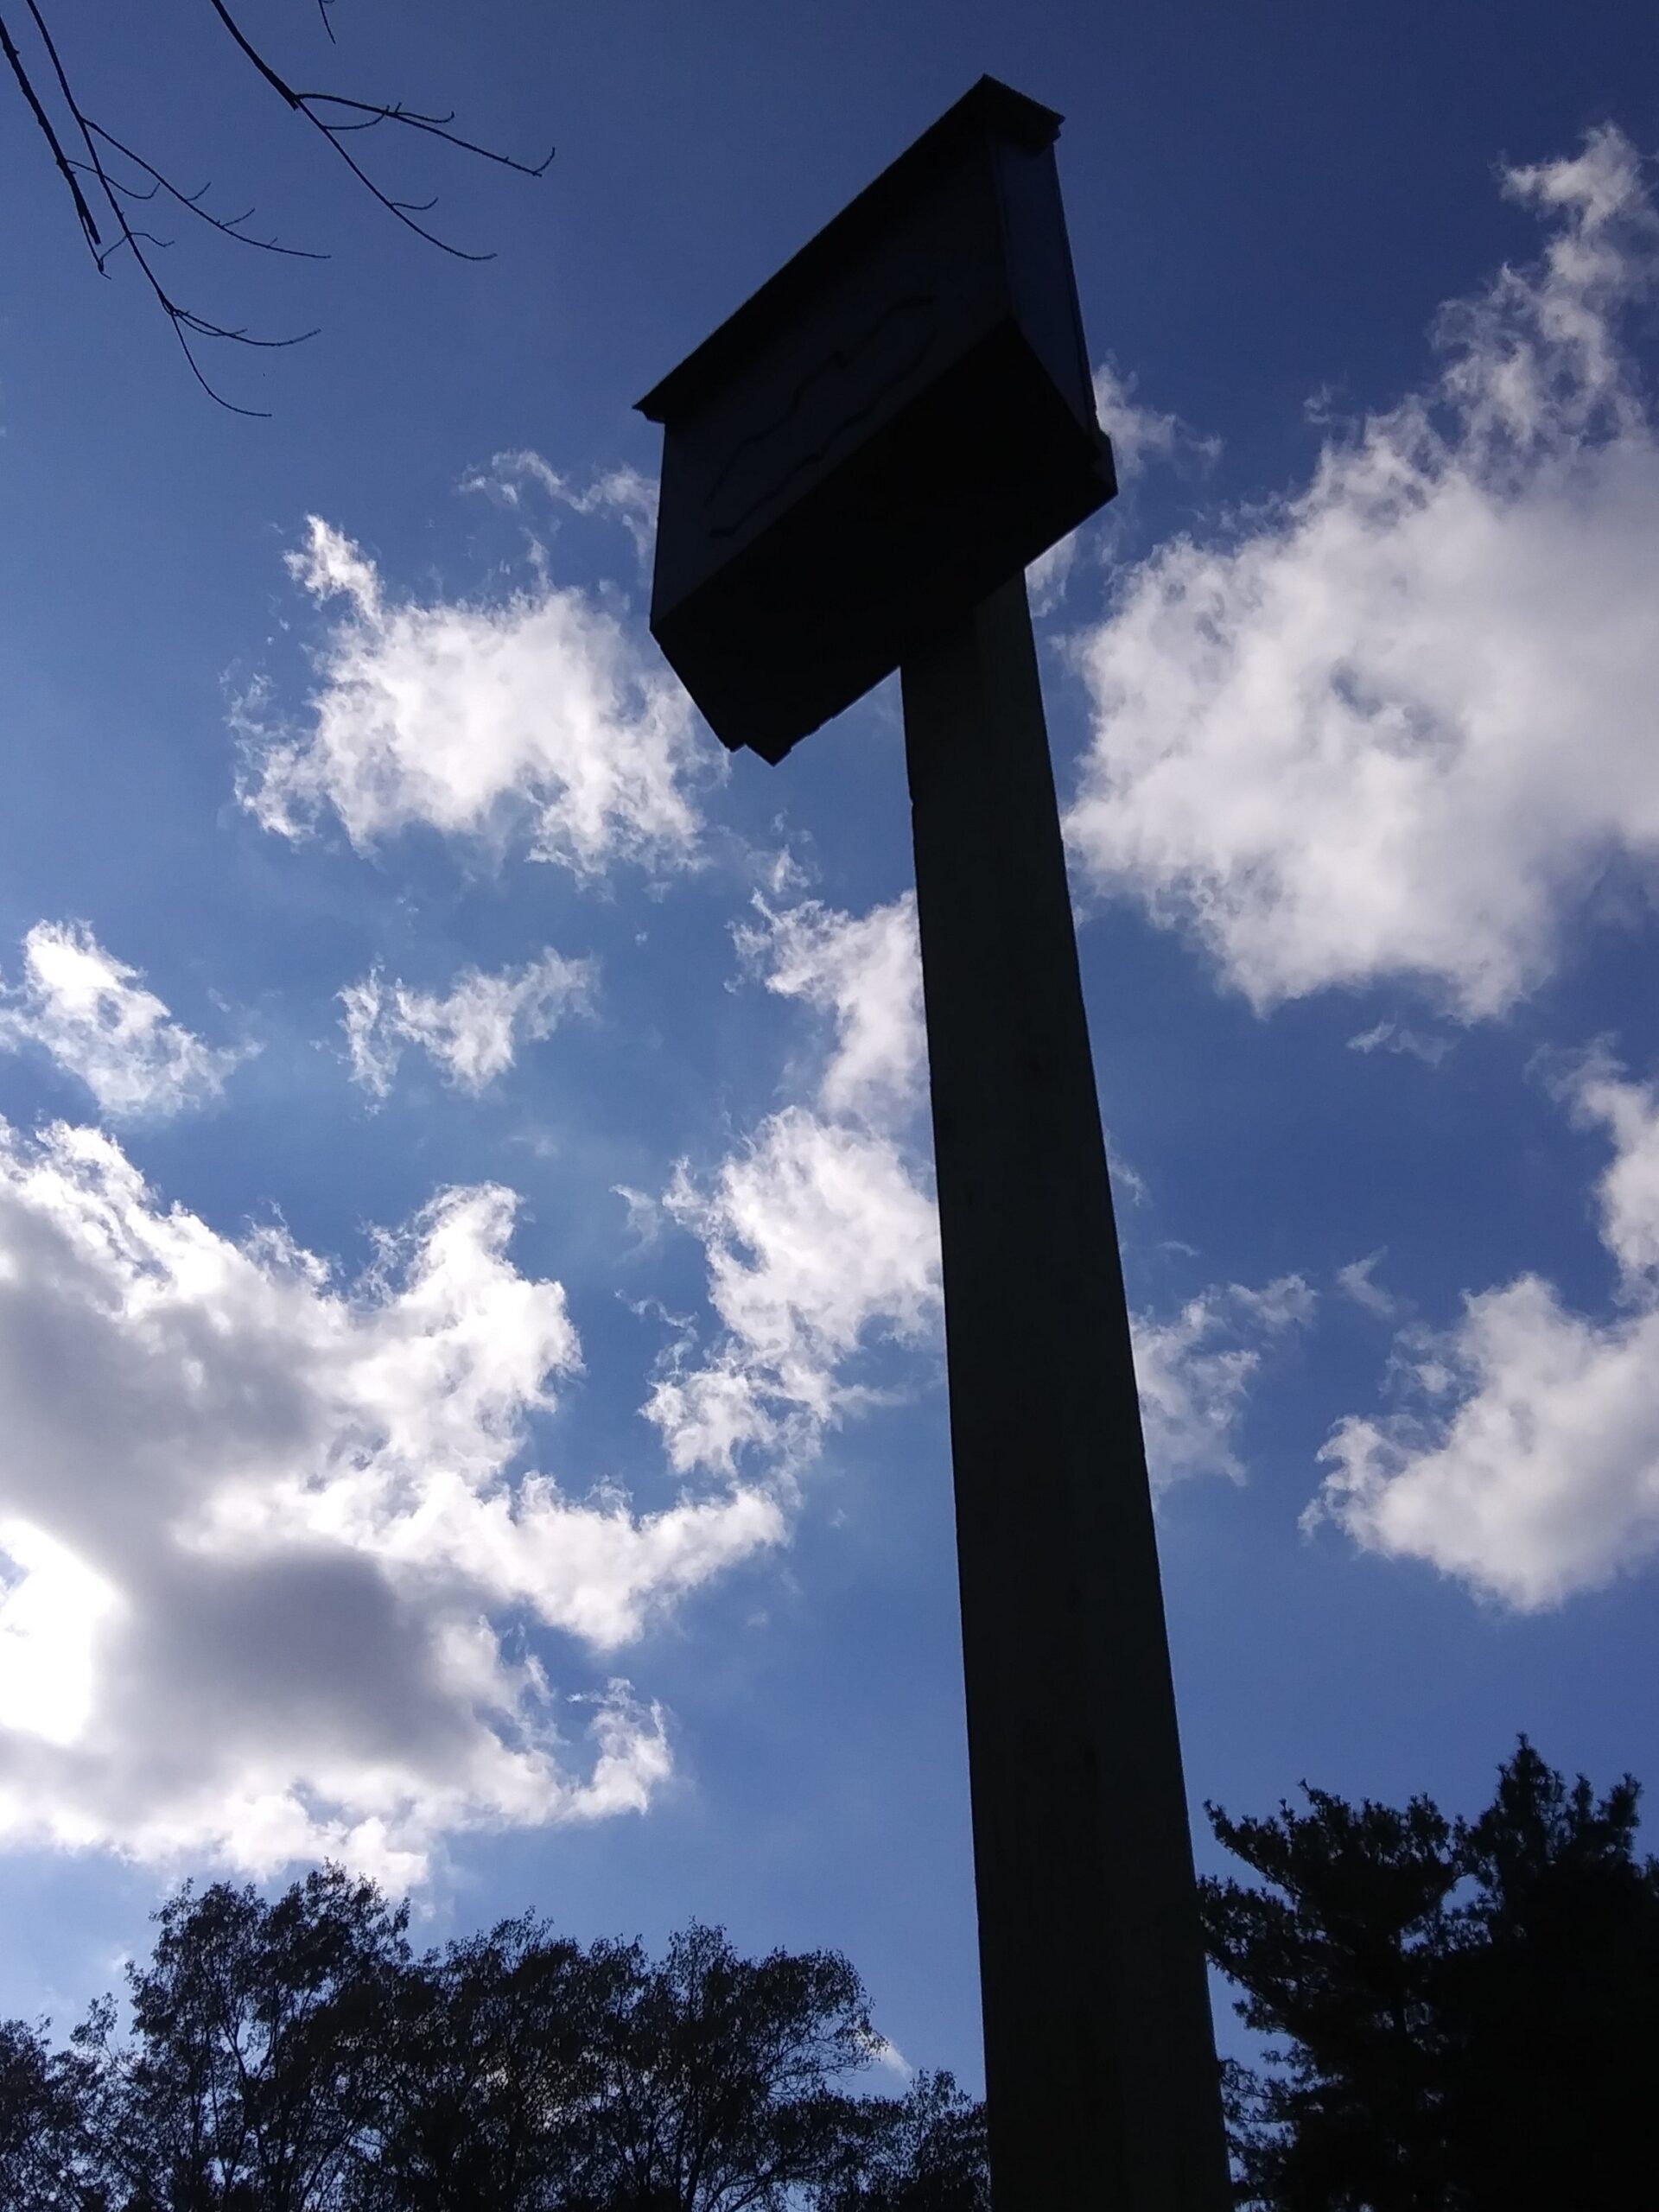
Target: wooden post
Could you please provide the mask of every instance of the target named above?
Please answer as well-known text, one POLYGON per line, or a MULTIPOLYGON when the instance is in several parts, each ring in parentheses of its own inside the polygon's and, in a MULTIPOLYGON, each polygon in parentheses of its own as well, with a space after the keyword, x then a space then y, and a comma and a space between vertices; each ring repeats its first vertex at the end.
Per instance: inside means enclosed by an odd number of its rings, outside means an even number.
POLYGON ((1015 578, 904 663, 902 672, 938 1184, 995 2212, 1222 2212, 1230 2202, 1152 1513, 1115 1226, 1033 634, 1023 580, 1015 578))

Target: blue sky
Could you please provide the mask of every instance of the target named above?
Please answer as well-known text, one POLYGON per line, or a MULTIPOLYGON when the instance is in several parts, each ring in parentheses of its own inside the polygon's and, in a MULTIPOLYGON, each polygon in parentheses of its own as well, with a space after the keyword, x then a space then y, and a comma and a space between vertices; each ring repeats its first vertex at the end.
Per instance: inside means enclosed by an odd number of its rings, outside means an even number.
POLYGON ((725 756, 678 694, 644 628, 655 440, 630 404, 983 69, 1065 111, 1060 156, 1086 325, 1125 494, 1033 580, 1152 1447, 1191 1792, 1257 1810, 1298 1783, 1473 1808, 1522 1728, 1560 1765, 1657 1777, 1653 1560, 1659 1551, 1659 1025, 1654 1005, 1659 470, 1652 412, 1659 99, 1646 10, 1428 8, 830 6, 340 3, 333 54, 305 8, 249 10, 301 73, 456 109, 481 138, 557 158, 539 185, 389 147, 388 175, 441 188, 445 232, 498 258, 447 261, 352 196, 173 1, 144 36, 65 18, 94 104, 329 261, 278 263, 181 238, 168 269, 193 305, 315 341, 215 364, 254 422, 213 408, 135 283, 96 282, 48 164, 21 128, 0 149, 13 224, 0 313, 0 638, 9 736, 0 847, 0 2012, 78 2013, 183 1872, 276 1878, 326 1850, 411 1883, 433 1936, 533 1904, 581 1935, 721 1919, 741 1944, 844 1947, 906 2058, 976 2075, 976 1997, 942 1369, 897 699, 885 689, 774 768, 725 756))

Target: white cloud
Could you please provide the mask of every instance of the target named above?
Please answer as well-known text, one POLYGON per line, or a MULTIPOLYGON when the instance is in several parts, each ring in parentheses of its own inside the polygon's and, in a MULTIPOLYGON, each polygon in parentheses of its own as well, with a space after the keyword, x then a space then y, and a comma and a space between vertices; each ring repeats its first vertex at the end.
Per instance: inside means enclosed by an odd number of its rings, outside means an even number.
POLYGON ((1171 1319, 1138 1313, 1132 1322, 1135 1367, 1149 1467, 1155 1489, 1196 1474, 1212 1473, 1243 1478, 1235 1443, 1249 1389, 1268 1351, 1289 1328, 1307 1323, 1314 1308, 1313 1294, 1300 1277, 1287 1275, 1255 1290, 1236 1285, 1213 1288, 1192 1300, 1171 1319))
POLYGON ((24 938, 24 976, 19 986, 0 988, 0 1050, 38 1046, 88 1089, 104 1112, 118 1118, 164 1117, 217 1098, 230 1071, 248 1056, 246 1049, 213 1048, 170 1019, 164 1001, 143 986, 140 972, 106 952, 84 922, 37 923, 24 938))
POLYGON ((1526 1611, 1548 1607, 1649 1560, 1659 1548, 1659 1089, 1624 1080, 1603 1061, 1589 1062, 1569 1085, 1574 1115, 1609 1131, 1614 1156, 1599 1186, 1603 1240, 1620 1272, 1624 1310, 1600 1320, 1569 1311, 1555 1287, 1533 1274, 1465 1298, 1462 1319, 1446 1336, 1402 1335, 1395 1358, 1409 1394, 1408 1409, 1380 1419, 1350 1416, 1337 1425, 1321 1455, 1331 1470, 1303 1521, 1308 1529, 1331 1520, 1363 1548, 1389 1557, 1421 1559, 1488 1596, 1526 1611))
POLYGON ((1618 334, 1623 310, 1654 289, 1659 228, 1633 148, 1604 127, 1574 159, 1508 173, 1505 188, 1551 226, 1541 263, 1500 276, 1441 316, 1442 366, 1431 385, 1326 446, 1306 489, 1244 518, 1215 544, 1180 537, 1128 575, 1109 617, 1077 645, 1096 715, 1091 751, 1067 828, 1079 863, 1099 889, 1138 894, 1159 920, 1187 925, 1258 1008, 1321 988, 1401 975, 1422 979, 1465 1019, 1497 1014, 1552 968, 1563 922, 1611 856, 1649 862, 1658 847, 1659 444, 1618 334))
POLYGON ((800 1459, 817 1449, 825 1427, 861 1401, 841 1371, 860 1348, 876 1338, 913 1344, 932 1336, 939 1306, 937 1227, 932 1204, 893 1137, 829 1122, 801 1106, 766 1119, 747 1145, 724 1161, 706 1192, 683 1169, 664 1201, 672 1217, 702 1239, 709 1256, 710 1299, 724 1337, 709 1363, 693 1368, 684 1346, 659 1382, 645 1410, 662 1431, 673 1466, 730 1471, 746 1446, 800 1459))
POLYGON ((296 734, 256 728, 249 709, 244 800, 266 828, 295 837, 330 809, 360 849, 416 824, 498 849, 515 833, 526 836, 531 855, 591 875, 621 858, 661 867, 687 862, 700 827, 688 787, 696 772, 711 772, 715 749, 699 744, 683 690, 640 650, 618 618, 581 591, 538 582, 497 604, 402 601, 388 594, 372 562, 339 532, 314 517, 306 549, 289 561, 296 578, 315 600, 341 605, 318 656, 319 679, 308 728, 296 734))
POLYGON ((741 926, 736 934, 741 952, 772 992, 800 1000, 833 1018, 836 1044, 817 1078, 817 1100, 825 1113, 887 1125, 908 1116, 925 1096, 926 1068, 920 967, 914 895, 908 893, 857 918, 809 900, 778 912, 756 897, 761 927, 741 926))
MULTIPOLYGON (((925 1088, 925 1050, 914 902, 909 894, 858 918, 809 900, 779 912, 755 899, 761 923, 736 931, 746 964, 772 990, 830 1016, 833 1039, 803 1085, 807 1100, 767 1117, 702 1188, 683 1164, 664 1202, 668 1213, 704 1243, 720 1339, 704 1357, 690 1335, 673 1350, 645 1411, 661 1429, 672 1465, 731 1475, 748 1453, 793 1468, 813 1457, 828 1427, 869 1401, 849 1372, 861 1352, 883 1340, 913 1347, 936 1343, 942 1310, 937 1215, 923 1165, 907 1142, 925 1088)), ((1205 1292, 1173 1319, 1134 1317, 1135 1357, 1150 1461, 1160 1484, 1201 1471, 1240 1473, 1232 1443, 1240 1412, 1267 1345, 1312 1310, 1312 1293, 1290 1276, 1256 1292, 1237 1285, 1205 1292)), ((1141 1197, 1140 1179, 1119 1166, 1117 1179, 1141 1197)))
POLYGON ((869 2046, 869 2055, 874 2063, 893 2074, 902 2088, 908 2088, 916 2078, 916 2070, 896 2044, 878 2032, 872 2036, 869 2046))
POLYGON ((0 1128, 0 1840, 113 1847, 145 1859, 214 1858, 260 1872, 326 1851, 404 1881, 448 1831, 590 1818, 642 1806, 671 1764, 663 1714, 617 1683, 577 1720, 591 1747, 584 1766, 569 1745, 570 1708, 515 1640, 517 1623, 542 1623, 608 1653, 635 1635, 658 1608, 784 1533, 775 1502, 740 1487, 640 1515, 615 1493, 567 1497, 547 1476, 518 1471, 530 1421, 581 1361, 560 1286, 521 1276, 507 1255, 513 1200, 493 1186, 442 1192, 349 1284, 277 1230, 234 1243, 182 1208, 164 1209, 106 1135, 60 1127, 28 1140, 0 1128))
POLYGON ((72 1744, 85 1730, 94 1704, 94 1644, 101 1622, 118 1607, 112 1588, 39 1529, 16 1520, 0 1525, 0 1560, 5 1561, 3 1594, 0 1599, 0 1727, 28 1732, 54 1744, 72 1744))
POLYGON ((1380 1319, 1390 1319, 1399 1312, 1399 1302, 1374 1281, 1375 1271, 1387 1254, 1382 1248, 1338 1269, 1337 1281, 1343 1294, 1363 1310, 1380 1319))
POLYGON ((626 1185, 619 1184, 611 1186, 612 1194, 622 1198, 626 1210, 627 1233, 633 1238, 636 1250, 642 1250, 656 1244, 661 1235, 664 1217, 660 1200, 650 1194, 626 1185))
POLYGON ((1078 540, 1076 531, 1059 539, 1030 563, 1024 574, 1031 613, 1039 618, 1052 613, 1065 600, 1076 564, 1078 540))
POLYGON ((1423 1033, 1388 1020, 1381 1020, 1366 1030, 1347 1039, 1347 1048, 1368 1054, 1380 1050, 1416 1058, 1433 1068, 1453 1048, 1455 1039, 1441 1034, 1423 1033))
POLYGON ((472 967, 457 975, 446 995, 423 992, 396 980, 388 982, 378 969, 340 992, 353 1079, 381 1098, 389 1094, 404 1048, 410 1044, 425 1050, 454 1084, 476 1095, 514 1065, 518 1038, 545 1039, 566 1014, 588 1010, 595 972, 589 960, 568 960, 548 949, 521 968, 490 974, 472 967))
POLYGON ((1115 467, 1120 484, 1128 484, 1154 461, 1169 462, 1189 457, 1203 462, 1213 462, 1222 450, 1219 438, 1196 435, 1176 414, 1153 410, 1135 398, 1139 378, 1132 372, 1125 373, 1109 359, 1094 371, 1094 392, 1099 418, 1112 443, 1115 467))
POLYGON ((523 486, 532 484, 548 499, 582 516, 607 515, 619 520, 628 534, 642 563, 649 559, 654 539, 658 495, 658 484, 626 465, 599 473, 584 485, 575 486, 534 450, 518 449, 497 453, 486 468, 475 472, 463 482, 462 490, 483 493, 513 509, 521 506, 523 486))
POLYGON ((811 1071, 794 1071, 807 1098, 766 1118, 701 1186, 683 1161, 663 1203, 669 1216, 702 1241, 720 1338, 703 1357, 689 1333, 671 1352, 645 1411, 660 1429, 672 1465, 729 1473, 752 1452, 781 1468, 796 1468, 817 1452, 826 1428, 869 1400, 846 1372, 861 1352, 881 1340, 916 1346, 935 1337, 940 1306, 936 1209, 907 1135, 924 1094, 925 1058, 914 900, 909 894, 857 917, 807 900, 781 911, 754 899, 760 922, 734 931, 743 963, 772 990, 830 1016, 833 1040, 811 1071))
POLYGON ((1607 1056, 1592 1054, 1560 1086, 1580 1126, 1605 1127, 1613 1141, 1614 1155, 1598 1187, 1603 1241, 1618 1265, 1627 1294, 1637 1300, 1653 1296, 1659 1288, 1659 1109, 1653 1088, 1627 1081, 1607 1056))

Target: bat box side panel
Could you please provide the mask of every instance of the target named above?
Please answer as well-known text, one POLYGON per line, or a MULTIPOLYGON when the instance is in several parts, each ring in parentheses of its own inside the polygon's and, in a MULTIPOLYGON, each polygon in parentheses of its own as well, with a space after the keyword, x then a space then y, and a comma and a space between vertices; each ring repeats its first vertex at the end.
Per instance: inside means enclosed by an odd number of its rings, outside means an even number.
POLYGON ((996 176, 1008 242, 1007 257, 1015 317, 1057 388, 1084 425, 1095 426, 1096 410, 1053 144, 1033 149, 1007 145, 1000 149, 996 176))

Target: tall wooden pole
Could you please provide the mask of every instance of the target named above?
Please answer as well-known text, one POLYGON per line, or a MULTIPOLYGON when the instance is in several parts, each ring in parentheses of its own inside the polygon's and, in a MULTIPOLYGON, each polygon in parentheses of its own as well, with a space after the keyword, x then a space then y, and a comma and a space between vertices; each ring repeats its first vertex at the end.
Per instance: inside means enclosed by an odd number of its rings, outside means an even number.
POLYGON ((1230 2202, 1150 1498, 1114 1220, 1031 622, 1022 580, 1016 578, 905 664, 902 673, 939 1198, 995 2212, 1221 2212, 1230 2202))

